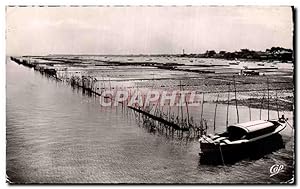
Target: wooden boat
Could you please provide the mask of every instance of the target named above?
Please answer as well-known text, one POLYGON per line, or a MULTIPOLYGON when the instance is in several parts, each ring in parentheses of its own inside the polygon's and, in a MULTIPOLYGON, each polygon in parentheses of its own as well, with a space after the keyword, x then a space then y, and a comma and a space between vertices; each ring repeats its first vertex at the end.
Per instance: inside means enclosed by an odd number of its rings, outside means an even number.
POLYGON ((229 126, 227 129, 227 131, 221 134, 203 136, 199 139, 200 145, 201 155, 211 155, 215 153, 221 153, 225 154, 228 153, 233 154, 243 149, 247 148, 247 146, 264 140, 276 134, 277 134, 285 128, 287 123, 287 118, 286 120, 283 115, 279 120, 259 120, 247 122, 229 126))

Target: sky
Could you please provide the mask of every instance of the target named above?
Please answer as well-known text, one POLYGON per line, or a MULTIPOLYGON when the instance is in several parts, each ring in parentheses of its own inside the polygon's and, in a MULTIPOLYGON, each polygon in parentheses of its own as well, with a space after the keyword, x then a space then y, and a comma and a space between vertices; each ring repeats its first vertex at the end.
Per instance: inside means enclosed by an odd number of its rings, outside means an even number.
POLYGON ((178 7, 173 6, 165 7, 135 6, 137 7, 6 7, 6 55, 37 55, 60 54, 180 54, 184 48, 186 53, 202 53, 208 50, 217 50, 234 51, 244 48, 255 50, 263 50, 276 46, 293 49, 293 30, 292 9, 288 7, 281 7, 277 6, 269 7, 250 6, 224 7, 194 6, 178 7))

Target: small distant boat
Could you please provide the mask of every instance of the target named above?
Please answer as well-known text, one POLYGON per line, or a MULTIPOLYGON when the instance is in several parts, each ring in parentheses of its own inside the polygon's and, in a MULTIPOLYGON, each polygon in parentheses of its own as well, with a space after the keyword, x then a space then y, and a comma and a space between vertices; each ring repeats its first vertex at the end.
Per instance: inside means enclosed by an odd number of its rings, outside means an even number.
POLYGON ((232 154, 248 147, 246 146, 255 142, 262 141, 276 134, 277 134, 285 128, 287 123, 287 119, 285 119, 283 115, 280 119, 276 120, 268 120, 270 121, 260 120, 252 121, 238 124, 229 126, 227 129, 227 131, 221 134, 211 135, 204 135, 199 139, 200 145, 201 155, 212 155, 216 153, 218 154, 222 153, 223 154, 232 154))
POLYGON ((259 63, 256 65, 260 66, 264 66, 266 64, 262 63, 259 63))
POLYGON ((163 69, 167 69, 172 70, 176 68, 178 66, 175 66, 179 64, 173 63, 164 63, 166 64, 158 65, 157 68, 163 69))
POLYGON ((233 62, 229 62, 229 65, 239 65, 241 63, 239 61, 235 61, 233 62))

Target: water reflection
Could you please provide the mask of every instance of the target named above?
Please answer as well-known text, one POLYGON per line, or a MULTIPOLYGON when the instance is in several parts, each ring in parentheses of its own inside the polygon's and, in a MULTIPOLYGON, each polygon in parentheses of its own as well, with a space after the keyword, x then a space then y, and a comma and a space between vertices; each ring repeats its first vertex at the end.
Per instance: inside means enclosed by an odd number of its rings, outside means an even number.
MULTIPOLYGON (((135 113, 121 107, 99 107, 99 99, 83 95, 80 90, 74 89, 67 85, 45 77, 34 71, 16 64, 9 61, 6 66, 7 72, 6 118, 7 122, 6 127, 6 172, 13 182, 22 183, 226 183, 233 182, 238 183, 242 182, 253 183, 261 182, 276 183, 283 182, 291 178, 293 163, 293 141, 290 136, 291 130, 283 131, 285 147, 257 160, 243 160, 225 168, 217 166, 199 164, 199 145, 196 140, 188 141, 167 138, 157 133, 149 133, 137 124, 135 113), (269 169, 275 162, 280 162, 286 165, 287 169, 275 177, 269 178, 269 169)), ((221 126, 217 128, 220 132, 225 129, 224 120, 222 113, 226 107, 221 105, 218 108, 217 125, 221 126)), ((214 106, 207 103, 204 107, 205 111, 203 116, 208 119, 210 127, 213 120, 209 117, 214 114, 214 106)), ((195 118, 200 116, 199 106, 190 112, 195 112, 195 118)), ((234 112, 230 117, 231 123, 235 122, 234 112)), ((246 113, 242 119, 248 120, 246 113)), ((244 111, 249 113, 247 106, 244 111)), ((243 110, 241 106, 241 116, 243 110)))

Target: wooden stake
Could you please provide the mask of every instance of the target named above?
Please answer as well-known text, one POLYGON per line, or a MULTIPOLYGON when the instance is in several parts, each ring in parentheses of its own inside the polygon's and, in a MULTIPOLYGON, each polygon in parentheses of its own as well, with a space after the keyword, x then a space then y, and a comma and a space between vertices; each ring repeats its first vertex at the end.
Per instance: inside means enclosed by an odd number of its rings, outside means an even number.
POLYGON ((262 118, 262 112, 263 104, 265 93, 264 91, 261 103, 260 114, 260 121, 262 118))
POLYGON ((202 97, 202 102, 201 115, 201 121, 200 119, 202 126, 203 124, 203 115, 204 101, 204 92, 201 94, 203 94, 202 97))
POLYGON ((251 122, 251 97, 249 100, 249 116, 251 122))
POLYGON ((237 101, 237 93, 236 89, 235 76, 233 77, 234 79, 234 84, 235 96, 235 100, 236 104, 235 102, 236 106, 237 118, 237 123, 239 123, 239 115, 237 101))
POLYGON ((270 117, 269 116, 269 82, 267 77, 267 83, 268 97, 268 121, 270 117))
POLYGON ((230 82, 228 85, 228 96, 227 109, 226 122, 226 131, 228 127, 228 123, 229 109, 229 105, 230 101, 229 103, 230 97, 230 82))
POLYGON ((279 113, 278 100, 277 90, 275 90, 276 92, 276 102, 277 110, 278 120, 279 118, 279 113))
POLYGON ((215 133, 216 125, 216 120, 217 108, 218 102, 219 94, 218 92, 217 99, 215 108, 214 121, 214 131, 215 133))
MULTIPOLYGON (((187 111, 187 124, 188 124, 188 128, 189 128, 189 109, 188 109, 188 103, 187 103, 186 96, 185 96, 185 105, 186 105, 186 111, 187 111)), ((184 90, 183 85, 182 88, 184 90)), ((185 94, 185 95, 187 95, 185 94)))
MULTIPOLYGON (((180 102, 181 116, 181 124, 183 124, 184 117, 183 114, 183 109, 182 105, 183 107, 181 99, 181 92, 180 94, 180 102)), ((181 83, 181 79, 180 82, 180 92, 182 91, 181 87, 182 87, 181 83)))

